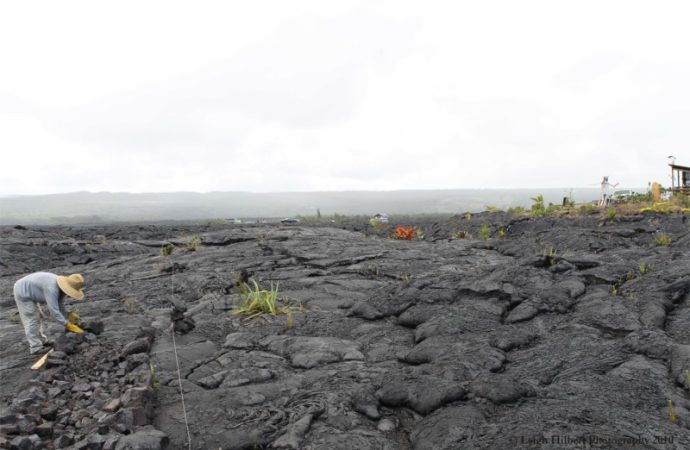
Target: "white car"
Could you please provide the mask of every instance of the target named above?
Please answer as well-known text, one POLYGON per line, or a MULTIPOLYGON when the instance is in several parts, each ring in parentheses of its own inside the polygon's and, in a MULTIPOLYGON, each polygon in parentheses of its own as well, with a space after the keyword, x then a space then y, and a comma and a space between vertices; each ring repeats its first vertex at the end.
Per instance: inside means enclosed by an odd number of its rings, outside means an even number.
POLYGON ((389 222, 389 218, 387 214, 383 213, 380 213, 373 216, 372 220, 378 221, 380 223, 387 223, 389 222))
POLYGON ((613 192, 611 196, 611 200, 615 203, 623 203, 626 201, 636 193, 630 190, 618 190, 613 192))

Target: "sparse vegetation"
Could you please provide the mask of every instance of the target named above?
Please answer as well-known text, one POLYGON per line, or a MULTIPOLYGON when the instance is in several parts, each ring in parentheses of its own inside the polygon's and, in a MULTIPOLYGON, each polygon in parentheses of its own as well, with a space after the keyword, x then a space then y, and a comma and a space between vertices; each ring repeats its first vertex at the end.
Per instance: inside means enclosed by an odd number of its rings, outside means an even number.
POLYGON ((490 225, 486 224, 484 224, 480 227, 479 234, 479 238, 482 240, 488 240, 491 236, 491 229, 490 225))
POLYGON ((261 233, 257 236, 256 241, 258 246, 265 246, 268 244, 268 240, 267 236, 263 233, 261 233))
POLYGON ((531 213, 533 217, 543 217, 546 213, 546 209, 544 203, 544 198, 541 194, 537 196, 530 199, 534 202, 531 207, 531 213))
POLYGON ((126 297, 121 300, 123 304, 125 307, 126 312, 130 315, 134 313, 139 302, 136 298, 132 297, 126 297))
POLYGON ((286 325, 286 329, 292 329, 294 326, 294 319, 292 314, 292 310, 289 308, 288 307, 286 314, 287 314, 286 325))
POLYGON ((176 248, 174 244, 170 243, 169 243, 161 247, 161 255, 165 257, 168 257, 172 255, 176 248))
POLYGON ((274 316, 281 314, 286 314, 289 309, 289 306, 281 306, 277 305, 278 299, 279 285, 271 283, 270 289, 261 288, 257 282, 252 279, 253 288, 248 286, 242 305, 233 311, 234 315, 244 314, 249 319, 260 316, 264 314, 270 314, 274 316))
POLYGON ((609 208, 607 211, 607 217, 610 219, 612 219, 616 217, 617 211, 615 208, 609 208))
POLYGON ((15 323, 19 323, 21 319, 18 311, 15 311, 7 315, 7 319, 11 322, 15 323))
POLYGON ((149 363, 152 385, 153 388, 159 388, 161 385, 160 381, 156 379, 156 370, 155 365, 152 364, 154 363, 149 363))
POLYGON ((660 233, 655 237, 654 241, 655 245, 660 246, 670 246, 672 242, 672 238, 666 234, 664 233, 660 233))
POLYGON ((372 266, 369 266, 367 270, 368 270, 369 274, 370 274, 376 277, 379 277, 383 275, 383 273, 377 264, 372 266))
POLYGON ((550 246, 543 249, 543 256, 544 256, 549 266, 552 266, 556 264, 556 257, 557 253, 556 249, 552 246, 550 246))
POLYGON ((588 203, 580 205, 579 210, 580 214, 589 214, 596 210, 597 208, 593 204, 588 203))
POLYGON ((668 403, 668 413, 669 421, 674 424, 678 423, 678 418, 673 408, 673 404, 671 400, 669 398, 668 403))
POLYGON ((369 221, 370 226, 371 226, 374 233, 374 234, 379 235, 379 236, 384 234, 388 229, 389 228, 389 224, 385 222, 378 218, 371 218, 369 221))
POLYGON ((499 228, 498 237, 500 238, 504 238, 506 237, 506 233, 505 229, 501 228, 500 230, 499 228))
POLYGON ((647 273, 651 270, 651 266, 648 266, 650 265, 644 263, 640 263, 639 266, 639 272, 641 275, 645 275, 647 273))
POLYGON ((451 239, 467 239, 471 238, 471 236, 469 232, 464 230, 459 230, 456 224, 452 226, 451 235, 451 239))
POLYGON ((513 215, 521 215, 525 214, 526 211, 524 207, 520 206, 516 206, 518 207, 512 207, 507 209, 507 213, 513 215))
POLYGON ((198 235, 193 235, 190 239, 186 246, 187 250, 190 251, 195 251, 198 249, 201 244, 201 240, 198 235))
POLYGON ((677 193, 671 201, 657 202, 652 203, 650 206, 643 207, 638 211, 641 213, 655 213, 662 214, 677 213, 681 213, 685 214, 690 213, 690 208, 683 205, 688 201, 686 196, 681 196, 686 198, 679 200, 674 200, 681 195, 677 193))

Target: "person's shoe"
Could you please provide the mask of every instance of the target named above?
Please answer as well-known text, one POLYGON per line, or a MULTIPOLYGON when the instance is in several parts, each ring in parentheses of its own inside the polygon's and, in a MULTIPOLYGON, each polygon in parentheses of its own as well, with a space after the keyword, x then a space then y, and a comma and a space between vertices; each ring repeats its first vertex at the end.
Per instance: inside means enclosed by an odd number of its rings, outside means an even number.
POLYGON ((43 343, 43 347, 53 347, 54 343, 53 341, 44 341, 43 343))

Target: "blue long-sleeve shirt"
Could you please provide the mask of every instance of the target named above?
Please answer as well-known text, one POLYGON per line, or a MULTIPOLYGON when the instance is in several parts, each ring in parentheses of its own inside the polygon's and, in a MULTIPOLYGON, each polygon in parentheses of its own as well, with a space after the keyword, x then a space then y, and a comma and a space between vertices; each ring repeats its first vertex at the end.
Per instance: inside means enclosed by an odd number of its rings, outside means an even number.
POLYGON ((14 286, 14 293, 16 298, 21 301, 32 301, 38 304, 46 304, 51 316, 63 325, 67 323, 64 301, 65 296, 59 287, 57 281, 57 275, 47 272, 37 272, 26 276, 17 281, 14 286))

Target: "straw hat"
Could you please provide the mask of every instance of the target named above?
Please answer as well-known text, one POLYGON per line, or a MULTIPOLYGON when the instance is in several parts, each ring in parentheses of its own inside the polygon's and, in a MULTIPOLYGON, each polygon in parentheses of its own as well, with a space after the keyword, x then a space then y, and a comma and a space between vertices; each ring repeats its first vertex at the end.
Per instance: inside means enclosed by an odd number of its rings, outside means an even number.
POLYGON ((84 285, 84 277, 80 274, 72 274, 68 276, 57 276, 57 282, 61 290, 67 295, 75 299, 80 300, 84 299, 84 293, 82 289, 84 285))

